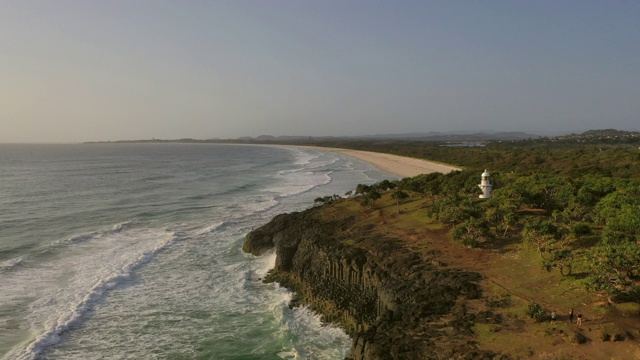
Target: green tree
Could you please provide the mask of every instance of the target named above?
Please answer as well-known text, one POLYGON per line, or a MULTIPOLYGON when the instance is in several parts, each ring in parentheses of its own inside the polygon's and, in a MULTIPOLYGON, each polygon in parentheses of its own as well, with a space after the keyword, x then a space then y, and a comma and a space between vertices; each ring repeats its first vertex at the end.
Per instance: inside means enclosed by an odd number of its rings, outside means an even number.
POLYGON ((320 205, 327 205, 332 203, 337 200, 341 199, 342 198, 338 195, 334 194, 335 195, 331 196, 317 197, 318 198, 314 199, 314 203, 320 205))
POLYGON ((438 220, 446 224, 453 225, 458 224, 472 217, 479 217, 479 209, 469 200, 456 195, 446 195, 442 196, 438 195, 436 199, 434 199, 431 209, 427 209, 431 215, 436 215, 438 220))
POLYGON ((376 190, 370 190, 365 194, 364 199, 362 204, 371 208, 374 206, 375 201, 381 198, 381 194, 376 190))
POLYGON ((640 205, 623 204, 615 214, 609 217, 603 230, 603 239, 608 242, 627 241, 640 241, 640 205))
POLYGON ((629 300, 640 302, 640 293, 638 290, 640 286, 640 268, 640 247, 636 243, 626 242, 627 243, 609 244, 603 245, 591 254, 589 261, 591 265, 590 271, 591 275, 589 284, 592 289, 606 292, 609 296, 610 301, 614 298, 622 298, 629 297, 629 300))
POLYGON ((373 186, 379 191, 383 191, 382 192, 392 189, 396 188, 397 184, 386 179, 378 183, 373 186))
POLYGON ((570 275, 572 270, 573 257, 571 253, 571 250, 567 248, 563 248, 558 250, 552 251, 549 259, 543 261, 543 265, 549 272, 553 268, 558 268, 561 274, 565 276, 570 275))
POLYGON ((481 243, 487 242, 493 239, 493 235, 487 222, 483 219, 474 218, 470 218, 455 226, 453 230, 453 238, 461 242, 465 245, 471 247, 476 247, 481 243))
POLYGON ((590 207, 596 205, 602 198, 616 190, 613 178, 596 177, 588 175, 581 179, 582 183, 576 195, 576 200, 579 204, 590 207))
POLYGON ((496 230, 498 232, 502 233, 502 236, 506 236, 508 230, 517 224, 517 209, 516 205, 507 199, 502 199, 495 197, 484 203, 484 217, 496 230))
POLYGON ((598 202, 595 208, 596 215, 595 219, 597 224, 603 226, 603 239, 605 242, 628 241, 636 241, 640 240, 640 186, 634 183, 631 183, 614 192, 607 195, 598 202))
POLYGON ((409 197, 408 193, 405 192, 401 190, 396 190, 391 194, 391 198, 396 200, 396 207, 398 215, 399 213, 399 205, 400 201, 407 199, 409 197))
POLYGON ((355 195, 365 195, 371 190, 371 186, 364 184, 358 184, 356 187, 355 191, 355 195))
POLYGON ((526 223, 522 232, 522 236, 525 241, 531 244, 535 245, 541 257, 544 259, 545 255, 543 254, 548 251, 547 247, 555 242, 557 234, 557 227, 548 220, 535 219, 527 223, 526 223))

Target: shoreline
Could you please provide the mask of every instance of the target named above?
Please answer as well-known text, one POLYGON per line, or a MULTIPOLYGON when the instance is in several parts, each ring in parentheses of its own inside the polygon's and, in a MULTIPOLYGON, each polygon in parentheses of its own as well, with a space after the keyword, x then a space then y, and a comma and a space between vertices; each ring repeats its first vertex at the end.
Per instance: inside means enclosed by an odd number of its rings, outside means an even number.
POLYGON ((463 170, 461 168, 445 164, 438 163, 431 161, 383 153, 359 150, 336 148, 313 146, 297 146, 295 147, 309 148, 334 152, 349 156, 368 163, 374 166, 380 170, 400 177, 413 177, 422 174, 426 174, 436 172, 446 174, 453 171, 463 170))

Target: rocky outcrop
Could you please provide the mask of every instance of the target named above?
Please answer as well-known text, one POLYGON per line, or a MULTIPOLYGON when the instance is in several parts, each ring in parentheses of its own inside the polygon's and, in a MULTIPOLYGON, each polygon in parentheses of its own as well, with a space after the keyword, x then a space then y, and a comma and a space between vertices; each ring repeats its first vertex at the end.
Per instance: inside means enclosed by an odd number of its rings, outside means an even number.
POLYGON ((297 293, 297 301, 310 306, 323 315, 326 321, 338 323, 354 338, 350 357, 355 360, 384 359, 474 358, 479 354, 463 342, 452 341, 443 355, 443 348, 434 342, 450 334, 443 316, 450 314, 460 299, 478 298, 481 290, 476 283, 480 278, 478 274, 450 269, 435 260, 427 261, 411 251, 399 240, 378 235, 370 227, 352 228, 352 219, 347 218, 336 221, 321 220, 320 210, 315 208, 302 212, 280 215, 267 224, 248 234, 243 245, 244 251, 259 255, 275 247, 277 258, 275 267, 267 277, 267 281, 276 281, 297 293))

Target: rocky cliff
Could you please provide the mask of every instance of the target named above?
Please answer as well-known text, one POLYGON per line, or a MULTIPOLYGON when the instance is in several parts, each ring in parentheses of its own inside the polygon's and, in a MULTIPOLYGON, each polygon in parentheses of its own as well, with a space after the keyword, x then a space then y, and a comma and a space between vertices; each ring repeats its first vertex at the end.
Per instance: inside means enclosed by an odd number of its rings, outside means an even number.
POLYGON ((244 251, 259 255, 275 247, 277 258, 275 267, 267 277, 267 281, 276 281, 295 292, 297 296, 294 302, 308 305, 323 315, 325 320, 339 324, 351 335, 353 342, 350 357, 355 360, 374 359, 414 359, 481 358, 495 355, 477 352, 469 340, 468 317, 463 304, 465 300, 479 297, 481 289, 477 284, 480 275, 453 269, 438 262, 436 253, 431 260, 418 256, 400 241, 380 234, 373 226, 355 226, 352 217, 330 220, 323 218, 321 208, 315 208, 302 212, 279 215, 270 222, 247 235, 243 247, 244 251))

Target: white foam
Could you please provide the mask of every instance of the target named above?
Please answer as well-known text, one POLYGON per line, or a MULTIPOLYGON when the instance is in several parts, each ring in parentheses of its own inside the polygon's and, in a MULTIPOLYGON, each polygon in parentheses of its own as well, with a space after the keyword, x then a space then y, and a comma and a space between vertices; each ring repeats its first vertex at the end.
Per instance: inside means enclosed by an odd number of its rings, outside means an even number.
POLYGON ((294 360, 299 358, 299 356, 298 352, 294 347, 294 349, 282 351, 278 353, 276 355, 282 359, 292 359, 294 360))
POLYGON ((264 190, 266 192, 271 192, 277 194, 278 197, 290 197, 308 192, 320 186, 329 184, 332 180, 331 175, 334 171, 315 172, 307 171, 303 173, 298 173, 293 176, 286 176, 282 179, 283 185, 271 187, 264 190))
POLYGON ((60 240, 57 240, 52 243, 53 246, 62 244, 65 245, 89 241, 97 237, 106 235, 115 234, 128 229, 130 225, 135 223, 139 220, 135 219, 112 225, 110 229, 89 232, 60 240))
POLYGON ((306 307, 298 307, 293 309, 293 316, 289 319, 291 330, 302 338, 308 339, 298 350, 301 358, 312 359, 327 360, 344 357, 348 352, 351 342, 349 336, 340 328, 331 324, 322 323, 321 316, 306 307))
POLYGON ((226 224, 226 222, 225 221, 221 221, 207 226, 201 229, 196 231, 196 235, 205 235, 210 234, 221 228, 222 226, 226 224))
POLYGON ((53 241, 52 245, 66 244, 70 244, 87 241, 92 239, 97 236, 101 234, 103 232, 96 231, 92 231, 94 232, 90 232, 78 235, 73 236, 69 238, 53 241))
POLYGON ((299 148, 288 148, 294 151, 294 155, 296 158, 296 162, 295 160, 294 164, 299 165, 308 165, 312 161, 318 158, 323 154, 319 153, 311 153, 306 151, 299 148))
POLYGON ((305 165, 304 167, 292 169, 282 170, 278 172, 278 175, 285 175, 295 173, 312 170, 315 170, 327 167, 334 164, 340 160, 338 158, 334 158, 330 160, 310 162, 310 161, 304 164, 299 165, 305 165))
POLYGON ((304 168, 297 168, 295 169, 291 169, 278 171, 277 173, 278 175, 282 176, 303 171, 306 169, 304 168))
POLYGON ((267 192, 275 193, 280 198, 289 197, 311 191, 319 185, 287 185, 289 186, 272 187, 265 190, 267 192))
POLYGON ((114 233, 118 232, 123 231, 129 228, 130 225, 140 222, 139 221, 138 219, 134 219, 113 225, 111 232, 115 232, 114 233))
POLYGON ((256 275, 262 277, 266 276, 269 271, 275 267, 276 261, 276 252, 271 252, 263 255, 256 259, 256 267, 255 271, 256 275))
POLYGON ((27 296, 37 296, 29 307, 28 319, 35 339, 25 348, 12 349, 4 358, 26 360, 39 358, 47 348, 60 342, 61 335, 81 322, 84 316, 112 290, 119 285, 131 280, 136 269, 145 264, 175 241, 176 237, 173 233, 149 230, 141 231, 120 231, 103 237, 100 242, 79 244, 62 257, 56 257, 36 268, 23 269, 14 276, 3 279, 8 289, 12 289, 12 294, 3 294, 0 300, 4 302, 27 296), (29 289, 18 285, 22 282, 29 283, 29 289))
POLYGON ((336 163, 339 159, 337 158, 332 158, 334 159, 323 161, 318 161, 313 163, 313 166, 309 166, 305 168, 309 169, 317 169, 327 167, 336 163))
POLYGON ((236 206, 242 211, 238 214, 241 218, 252 214, 259 213, 266 211, 278 205, 279 203, 274 197, 268 196, 260 196, 247 199, 247 201, 236 206))
POLYGON ((22 264, 24 260, 25 256, 21 256, 19 257, 13 258, 0 262, 0 272, 10 270, 22 264))

